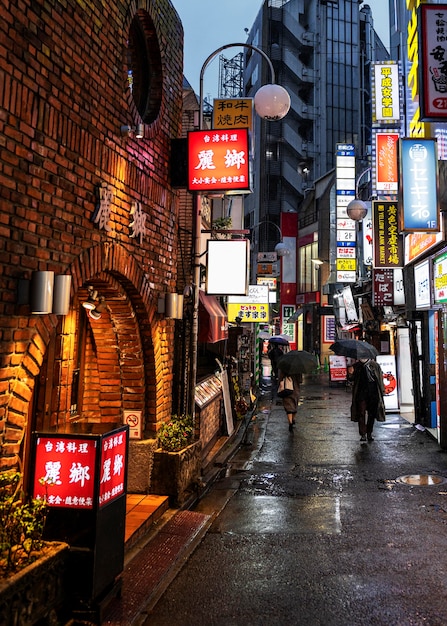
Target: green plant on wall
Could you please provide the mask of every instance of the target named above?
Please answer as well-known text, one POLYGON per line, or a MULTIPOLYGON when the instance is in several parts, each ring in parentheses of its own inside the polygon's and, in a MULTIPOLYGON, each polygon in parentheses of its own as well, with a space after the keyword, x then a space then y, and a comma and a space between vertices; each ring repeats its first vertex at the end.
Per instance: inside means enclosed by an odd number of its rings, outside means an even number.
POLYGON ((194 426, 192 416, 184 415, 179 416, 175 415, 171 415, 171 420, 162 426, 157 435, 158 441, 161 448, 166 451, 175 452, 183 449, 192 443, 194 434, 194 426))
POLYGON ((0 473, 0 578, 20 569, 37 559, 44 544, 42 537, 48 509, 45 501, 32 499, 26 503, 23 499, 23 495, 21 491, 22 477, 20 472, 10 472, 0 473))

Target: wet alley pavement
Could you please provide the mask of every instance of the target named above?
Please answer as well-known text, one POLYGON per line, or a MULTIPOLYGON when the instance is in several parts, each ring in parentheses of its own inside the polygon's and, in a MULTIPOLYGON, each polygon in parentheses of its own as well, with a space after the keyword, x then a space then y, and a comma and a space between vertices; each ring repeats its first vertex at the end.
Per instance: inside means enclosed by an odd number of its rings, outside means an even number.
POLYGON ((269 402, 269 394, 264 395, 247 432, 248 444, 240 446, 208 493, 190 513, 208 519, 205 531, 179 565, 175 577, 158 602, 142 611, 136 623, 148 626, 280 626, 295 625, 318 626, 439 626, 447 623, 447 455, 427 432, 418 430, 397 413, 387 414, 387 422, 375 426, 373 443, 360 442, 356 424, 349 420, 350 394, 343 386, 330 386, 325 374, 305 379, 295 430, 290 434, 280 399, 269 402))

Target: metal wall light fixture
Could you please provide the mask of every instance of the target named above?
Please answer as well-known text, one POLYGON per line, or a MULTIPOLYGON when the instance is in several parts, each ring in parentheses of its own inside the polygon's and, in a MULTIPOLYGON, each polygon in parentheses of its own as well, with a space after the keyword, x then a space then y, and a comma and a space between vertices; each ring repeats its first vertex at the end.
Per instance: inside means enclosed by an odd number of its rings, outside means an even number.
POLYGON ((70 303, 71 275, 55 275, 53 271, 37 271, 32 273, 31 281, 22 281, 29 285, 29 298, 25 298, 23 303, 29 303, 31 312, 38 315, 45 314, 67 315, 69 313, 70 303))
POLYGON ((95 320, 100 319, 102 314, 106 308, 105 297, 99 294, 97 290, 93 286, 89 285, 87 288, 88 294, 87 300, 82 303, 83 308, 88 312, 89 317, 95 320))
POLYGON ((145 124, 139 124, 133 127, 126 125, 121 125, 121 135, 125 137, 130 137, 134 136, 136 139, 140 139, 144 138, 145 134, 145 124))

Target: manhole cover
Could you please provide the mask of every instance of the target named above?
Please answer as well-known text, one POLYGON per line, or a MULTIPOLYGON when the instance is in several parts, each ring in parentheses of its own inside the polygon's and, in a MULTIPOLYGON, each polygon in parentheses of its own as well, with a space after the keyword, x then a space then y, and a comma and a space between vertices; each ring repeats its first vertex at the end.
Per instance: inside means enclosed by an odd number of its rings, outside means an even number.
POLYGON ((410 475, 402 476, 396 479, 398 482, 410 485, 420 485, 418 486, 427 485, 437 485, 442 484, 447 482, 447 478, 440 476, 424 474, 416 474, 410 475))

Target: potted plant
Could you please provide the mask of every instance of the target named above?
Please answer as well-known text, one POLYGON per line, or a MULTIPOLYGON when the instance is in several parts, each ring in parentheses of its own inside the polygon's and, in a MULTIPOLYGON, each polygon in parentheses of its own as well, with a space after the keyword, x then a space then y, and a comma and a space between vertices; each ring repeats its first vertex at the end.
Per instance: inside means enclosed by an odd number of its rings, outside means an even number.
POLYGON ((232 217, 222 217, 212 221, 212 230, 218 232, 213 232, 215 239, 231 239, 231 233, 226 234, 218 231, 230 230, 232 226, 232 217))
POLYGON ((48 542, 42 540, 48 508, 45 501, 32 499, 26 500, 22 491, 22 476, 19 471, 0 472, 0 613, 5 624, 20 624, 24 626, 35 624, 42 620, 56 619, 65 602, 63 580, 65 559, 68 554, 68 544, 48 542))
POLYGON ((160 447, 154 452, 154 463, 151 478, 151 493, 169 496, 173 506, 181 506, 195 488, 199 479, 201 467, 201 441, 194 441, 194 426, 192 416, 183 415, 179 416, 173 415, 169 421, 162 426, 157 435, 158 442, 160 447))

